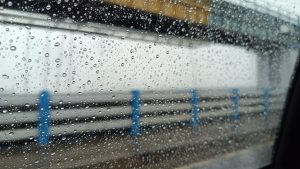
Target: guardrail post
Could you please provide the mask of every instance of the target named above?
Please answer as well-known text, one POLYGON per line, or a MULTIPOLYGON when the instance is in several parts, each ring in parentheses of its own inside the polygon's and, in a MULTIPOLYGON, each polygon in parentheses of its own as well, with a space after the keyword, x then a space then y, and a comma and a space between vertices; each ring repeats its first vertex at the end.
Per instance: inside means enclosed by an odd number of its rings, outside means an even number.
POLYGON ((136 90, 133 90, 132 93, 132 98, 131 103, 132 111, 131 115, 132 123, 130 134, 135 137, 140 135, 141 134, 140 131, 140 91, 136 90))
POLYGON ((191 95, 192 111, 192 120, 191 118, 192 127, 195 128, 199 127, 200 123, 200 119, 199 114, 200 116, 199 101, 199 96, 197 90, 193 89, 191 91, 191 95))
POLYGON ((233 88, 235 89, 232 89, 232 95, 231 97, 232 103, 233 119, 235 121, 239 121, 240 119, 239 103, 239 90, 237 88, 233 88))
POLYGON ((50 101, 50 95, 48 91, 44 91, 40 94, 39 103, 39 109, 38 126, 38 144, 43 144, 41 145, 48 144, 49 142, 49 133, 50 115, 50 107, 49 109, 50 101))
POLYGON ((265 87, 264 90, 264 98, 263 96, 264 100, 264 110, 263 114, 266 118, 267 117, 270 111, 270 103, 269 99, 270 97, 269 88, 265 87))

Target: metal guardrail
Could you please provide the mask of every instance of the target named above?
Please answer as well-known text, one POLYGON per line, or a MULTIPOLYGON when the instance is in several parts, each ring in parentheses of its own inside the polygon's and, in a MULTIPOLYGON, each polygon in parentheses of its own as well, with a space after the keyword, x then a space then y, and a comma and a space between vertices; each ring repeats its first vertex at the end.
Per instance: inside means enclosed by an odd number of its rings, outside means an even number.
POLYGON ((88 132, 100 132, 108 130, 125 129, 129 129, 132 136, 137 136, 141 134, 141 128, 146 126, 165 125, 176 123, 190 123, 193 128, 198 128, 202 122, 206 120, 223 119, 230 119, 235 121, 239 121, 240 116, 261 114, 267 116, 272 113, 282 111, 284 98, 284 93, 280 92, 270 91, 267 89, 261 91, 257 90, 248 91, 233 89, 232 91, 228 90, 203 90, 146 92, 134 91, 126 93, 88 94, 60 95, 56 94, 50 97, 48 91, 41 94, 40 99, 36 96, 3 96, 0 100, 0 108, 2 112, 0 115, 0 142, 5 142, 23 140, 32 140, 37 138, 39 143, 44 144, 49 144, 49 137, 67 135, 78 134, 88 132))

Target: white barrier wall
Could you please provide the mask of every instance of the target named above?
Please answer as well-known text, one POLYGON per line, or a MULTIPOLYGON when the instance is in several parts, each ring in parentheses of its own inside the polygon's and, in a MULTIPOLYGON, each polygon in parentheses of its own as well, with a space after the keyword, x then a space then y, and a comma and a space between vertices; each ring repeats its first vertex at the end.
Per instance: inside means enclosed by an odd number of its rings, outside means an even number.
POLYGON ((195 48, 191 48, 184 46, 164 44, 139 40, 125 39, 109 36, 59 30, 8 24, 0 24, 0 61, 1 65, 0 69, 1 79, 0 86, 2 94, 7 94, 14 93, 18 94, 25 93, 35 93, 39 92, 43 89, 47 88, 51 91, 56 91, 60 93, 65 93, 103 91, 113 90, 114 91, 135 89, 148 90, 198 88, 251 87, 256 87, 257 83, 257 55, 252 51, 237 47, 210 43, 204 43, 195 48))

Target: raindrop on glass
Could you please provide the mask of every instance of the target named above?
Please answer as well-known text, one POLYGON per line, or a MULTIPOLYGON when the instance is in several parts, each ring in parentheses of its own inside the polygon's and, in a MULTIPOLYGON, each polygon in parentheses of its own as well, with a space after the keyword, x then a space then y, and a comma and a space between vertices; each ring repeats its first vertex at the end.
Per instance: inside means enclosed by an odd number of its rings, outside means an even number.
POLYGON ((50 10, 51 8, 52 7, 48 4, 46 7, 47 10, 50 10))
POLYGON ((13 4, 10 0, 7 4, 8 6, 12 6, 13 4))
POLYGON ((57 42, 53 45, 56 47, 60 46, 60 44, 61 43, 57 42))
POLYGON ((11 46, 10 49, 11 51, 15 51, 16 49, 16 47, 15 46, 11 46))
POLYGON ((9 76, 5 74, 1 76, 3 77, 1 78, 5 79, 9 79, 9 76))

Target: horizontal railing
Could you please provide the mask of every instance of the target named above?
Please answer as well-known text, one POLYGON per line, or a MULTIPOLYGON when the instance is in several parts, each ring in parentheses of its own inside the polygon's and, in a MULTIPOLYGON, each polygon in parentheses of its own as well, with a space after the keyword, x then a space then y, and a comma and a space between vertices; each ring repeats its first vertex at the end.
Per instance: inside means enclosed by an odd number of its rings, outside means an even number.
POLYGON ((214 121, 220 119, 227 119, 235 121, 239 121, 241 116, 261 115, 265 117, 273 113, 282 112, 285 93, 266 89, 258 90, 243 90, 233 89, 231 90, 202 90, 180 91, 161 91, 157 92, 141 91, 135 91, 124 93, 111 93, 59 95, 55 94, 51 95, 47 91, 41 94, 40 98, 36 96, 2 96, 0 100, 0 108, 2 113, 0 113, 0 142, 5 142, 37 139, 40 144, 48 144, 51 137, 55 136, 70 135, 88 132, 100 132, 110 130, 122 129, 129 130, 131 135, 134 137, 142 135, 141 128, 146 126, 167 125, 181 123, 191 124, 191 128, 198 128, 207 121, 214 121))

